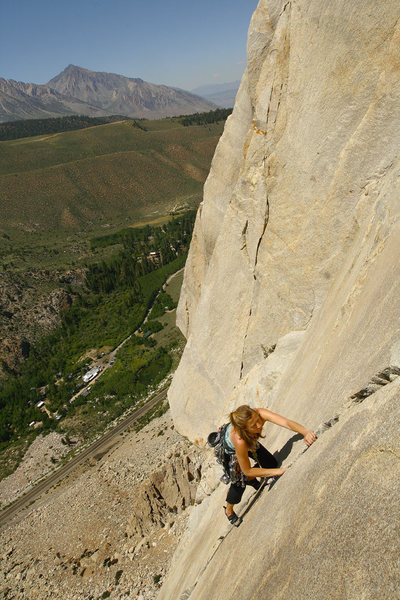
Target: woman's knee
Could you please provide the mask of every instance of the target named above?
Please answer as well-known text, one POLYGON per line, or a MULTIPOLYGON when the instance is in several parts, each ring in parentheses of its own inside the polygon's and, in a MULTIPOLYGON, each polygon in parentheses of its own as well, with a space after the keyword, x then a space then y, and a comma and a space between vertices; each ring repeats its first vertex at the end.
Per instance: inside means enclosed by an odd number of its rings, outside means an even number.
POLYGON ((244 491, 245 488, 231 484, 230 488, 229 488, 227 496, 226 501, 231 504, 235 504, 239 503, 243 495, 244 491))
POLYGON ((258 449, 257 450, 257 455, 258 461, 261 467, 264 468, 275 468, 279 465, 276 459, 267 449, 260 445, 258 449))

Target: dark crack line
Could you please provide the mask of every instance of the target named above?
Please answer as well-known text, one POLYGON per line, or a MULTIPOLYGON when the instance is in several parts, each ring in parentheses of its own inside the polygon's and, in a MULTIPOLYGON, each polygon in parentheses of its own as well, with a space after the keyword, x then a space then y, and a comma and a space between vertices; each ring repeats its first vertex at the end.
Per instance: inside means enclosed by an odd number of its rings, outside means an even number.
MULTIPOLYGON (((255 270, 258 260, 259 249, 264 235, 269 221, 269 200, 267 195, 266 202, 266 206, 264 218, 264 222, 263 229, 257 244, 256 252, 255 257, 254 270, 255 270)), ((254 272, 254 277, 256 280, 256 276, 254 272)))

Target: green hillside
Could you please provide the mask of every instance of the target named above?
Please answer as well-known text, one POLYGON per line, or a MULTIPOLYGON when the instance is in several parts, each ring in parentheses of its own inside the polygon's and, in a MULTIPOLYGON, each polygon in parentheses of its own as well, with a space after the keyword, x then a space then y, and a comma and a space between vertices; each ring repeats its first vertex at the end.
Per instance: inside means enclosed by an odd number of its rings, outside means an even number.
POLYGON ((140 326, 147 311, 167 277, 184 266, 196 211, 202 196, 202 190, 224 122, 188 124, 177 118, 158 121, 122 121, 86 128, 0 142, 0 477, 14 469, 27 444, 38 434, 53 429, 86 439, 142 399, 176 364, 185 343, 174 324, 174 305, 165 293, 156 304, 146 328, 114 353, 117 346, 140 326), (83 386, 82 376, 90 363, 108 370, 101 379, 70 402, 83 386))
POLYGON ((80 130, 0 142, 0 179, 1 231, 8 233, 13 230, 28 231, 53 231, 58 229, 95 231, 107 224, 114 226, 157 217, 182 208, 191 208, 197 206, 201 198, 203 184, 207 176, 214 150, 223 129, 223 122, 198 126, 185 126, 177 119, 164 119, 160 121, 123 121, 80 130))

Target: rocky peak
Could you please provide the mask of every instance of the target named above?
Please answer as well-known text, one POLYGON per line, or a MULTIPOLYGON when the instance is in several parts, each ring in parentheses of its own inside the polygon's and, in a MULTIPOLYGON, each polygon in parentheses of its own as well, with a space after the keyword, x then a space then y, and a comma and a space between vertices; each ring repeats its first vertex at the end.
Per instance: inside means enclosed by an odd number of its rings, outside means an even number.
POLYGON ((128 78, 117 74, 91 71, 71 64, 62 72, 53 78, 45 85, 28 84, 19 82, 0 80, 0 122, 23 118, 40 118, 74 114, 82 114, 96 116, 113 115, 117 114, 132 117, 160 118, 213 110, 217 106, 209 101, 188 92, 163 85, 157 85, 146 82, 139 78, 128 78))
MULTIPOLYGON (((190 105, 197 106, 197 110, 209 110, 215 106, 211 103, 193 94, 165 86, 148 83, 138 78, 128 78, 117 74, 102 72, 96 72, 73 65, 69 65, 64 71, 49 81, 47 85, 60 93, 69 95, 108 111, 129 116, 143 116, 152 112, 158 113, 163 110, 169 115, 176 114, 184 114, 190 105)), ((189 112, 196 112, 194 108, 189 112)))

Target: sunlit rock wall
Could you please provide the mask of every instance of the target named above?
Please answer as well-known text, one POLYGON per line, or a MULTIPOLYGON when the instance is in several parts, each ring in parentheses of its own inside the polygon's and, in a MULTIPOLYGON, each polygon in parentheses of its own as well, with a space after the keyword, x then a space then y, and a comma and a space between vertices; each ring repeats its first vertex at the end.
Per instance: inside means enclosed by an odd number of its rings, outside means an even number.
MULTIPOLYGON (((214 158, 199 211, 189 255, 178 313, 178 324, 187 337, 187 346, 168 395, 178 431, 201 443, 211 429, 226 419, 226 413, 241 402, 266 406, 313 427, 333 413, 351 393, 363 386, 377 370, 399 361, 399 299, 400 97, 400 5, 396 2, 325 0, 271 1, 261 0, 250 24, 248 39, 248 63, 232 115, 228 120, 214 158)), ((271 441, 284 441, 284 431, 272 430, 271 441)))
MULTIPOLYGON (((179 324, 189 340, 168 396, 178 430, 201 445, 209 432, 227 419, 227 412, 242 403, 268 407, 317 431, 317 441, 303 454, 304 445, 286 430, 267 423, 265 445, 290 467, 270 491, 264 491, 238 528, 230 528, 222 509, 227 490, 222 484, 194 510, 186 533, 158 600, 252 599, 313 600, 317 598, 381 600, 400 597, 399 491, 400 363, 400 3, 394 2, 327 0, 260 1, 251 22, 248 39, 248 64, 234 109, 217 149, 196 223, 179 306, 179 324)), ((243 513, 246 500, 235 510, 243 513)))

